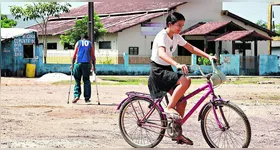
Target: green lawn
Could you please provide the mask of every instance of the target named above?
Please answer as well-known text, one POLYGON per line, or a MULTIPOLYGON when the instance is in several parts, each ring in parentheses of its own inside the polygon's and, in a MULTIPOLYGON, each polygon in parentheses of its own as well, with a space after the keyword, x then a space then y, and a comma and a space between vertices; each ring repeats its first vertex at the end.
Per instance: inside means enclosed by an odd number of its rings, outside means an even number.
MULTIPOLYGON (((69 57, 63 56, 48 56, 47 59, 47 63, 52 64, 71 64, 71 59, 69 55, 69 57)), ((98 57, 96 58, 97 60, 96 64, 118 64, 118 58, 116 57, 98 57)))
MULTIPOLYGON (((138 77, 132 76, 112 76, 108 77, 104 76, 99 76, 97 77, 104 81, 100 82, 98 82, 98 84, 103 85, 147 85, 148 81, 148 77, 146 76, 141 77, 137 76, 138 77)), ((280 78, 273 78, 255 77, 250 78, 246 77, 239 78, 235 77, 230 77, 232 78, 228 78, 228 81, 224 84, 258 84, 259 82, 268 81, 272 81, 276 84, 280 83, 280 78)), ((201 85, 206 83, 206 79, 202 78, 192 78, 192 84, 201 84, 201 85)), ((69 81, 62 81, 53 83, 54 84, 68 84, 71 82, 69 81)), ((92 82, 92 84, 95 84, 95 82, 92 82)))

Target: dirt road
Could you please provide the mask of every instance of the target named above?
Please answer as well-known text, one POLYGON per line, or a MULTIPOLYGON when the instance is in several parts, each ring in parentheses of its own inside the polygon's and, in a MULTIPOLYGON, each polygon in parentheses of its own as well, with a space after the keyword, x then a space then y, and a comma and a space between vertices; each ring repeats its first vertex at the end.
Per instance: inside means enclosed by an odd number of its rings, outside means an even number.
MULTIPOLYGON (((101 105, 96 105, 96 97, 95 86, 92 87, 92 93, 93 105, 86 105, 83 100, 78 101, 78 104, 66 104, 69 85, 54 85, 46 83, 39 83, 34 79, 6 78, 2 78, 1 91, 1 148, 26 148, 28 147, 37 148, 121 148, 130 147, 121 136, 118 125, 118 117, 119 113, 116 110, 117 104, 126 97, 125 92, 133 90, 136 91, 148 92, 147 86, 141 85, 103 86, 99 86, 101 105)), ((221 94, 223 98, 228 99, 237 104, 245 111, 250 121, 252 128, 252 138, 250 148, 280 148, 280 99, 280 85, 275 84, 253 85, 242 84, 240 85, 223 85, 216 89, 216 93, 221 94)), ((200 148, 209 148, 204 140, 200 128, 200 122, 197 121, 197 116, 198 110, 195 113, 183 128, 185 135, 194 141, 194 146, 178 145, 169 139, 165 138, 157 147, 162 148, 187 147, 200 148)), ((187 109, 191 107, 197 99, 197 97, 191 100, 187 109)), ((200 85, 192 85, 189 91, 196 89, 200 85)))

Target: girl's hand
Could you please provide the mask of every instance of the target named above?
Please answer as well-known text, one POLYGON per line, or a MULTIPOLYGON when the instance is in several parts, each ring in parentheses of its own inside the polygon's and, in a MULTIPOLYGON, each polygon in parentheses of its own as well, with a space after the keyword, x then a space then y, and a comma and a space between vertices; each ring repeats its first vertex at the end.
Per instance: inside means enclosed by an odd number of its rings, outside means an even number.
POLYGON ((211 62, 212 58, 213 60, 217 60, 217 56, 216 55, 214 56, 209 56, 208 58, 211 62))
POLYGON ((187 66, 183 64, 176 64, 176 67, 177 69, 181 69, 183 73, 187 75, 189 71, 188 70, 187 66))

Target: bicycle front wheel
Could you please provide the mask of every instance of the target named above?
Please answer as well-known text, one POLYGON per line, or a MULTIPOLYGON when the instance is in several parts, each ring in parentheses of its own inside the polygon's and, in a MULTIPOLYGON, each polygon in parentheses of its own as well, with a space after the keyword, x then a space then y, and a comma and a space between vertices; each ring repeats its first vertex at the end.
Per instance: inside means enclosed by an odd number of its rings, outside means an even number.
POLYGON ((133 99, 124 103, 122 108, 121 109, 119 119, 119 125, 122 136, 123 136, 127 143, 133 147, 138 148, 150 148, 154 147, 159 144, 163 137, 165 133, 165 129, 167 125, 167 121, 166 121, 158 107, 152 107, 153 102, 149 99, 145 98, 137 98, 137 97, 133 99))
POLYGON ((222 102, 214 103, 211 107, 207 107, 204 111, 201 117, 202 118, 201 123, 201 127, 204 138, 209 146, 213 148, 246 148, 249 146, 251 138, 251 129, 250 124, 247 117, 243 111, 237 106, 229 102, 221 101, 222 102), (221 126, 217 125, 219 121, 221 126), (217 117, 215 115, 214 110, 215 110, 217 117))

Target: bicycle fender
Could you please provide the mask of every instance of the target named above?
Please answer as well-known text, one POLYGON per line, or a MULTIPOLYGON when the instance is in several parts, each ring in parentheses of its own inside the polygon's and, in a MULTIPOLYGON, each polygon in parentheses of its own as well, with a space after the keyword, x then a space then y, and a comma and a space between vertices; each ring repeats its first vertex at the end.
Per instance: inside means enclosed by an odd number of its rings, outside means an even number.
POLYGON ((206 109, 207 108, 212 106, 214 102, 216 105, 217 103, 226 102, 230 102, 225 100, 219 99, 213 102, 209 102, 204 105, 200 111, 199 115, 198 116, 198 120, 199 122, 202 118, 202 114, 204 114, 204 112, 206 109))
POLYGON ((125 102, 132 99, 129 98, 131 97, 129 97, 125 98, 125 99, 121 101, 122 102, 118 104, 120 105, 118 105, 116 110, 119 110, 124 103, 125 102))
POLYGON ((140 97, 141 96, 135 96, 137 95, 133 96, 129 96, 123 100, 120 102, 122 103, 118 103, 120 104, 118 105, 116 110, 119 110, 123 104, 127 101, 129 101, 135 98, 140 97))
POLYGON ((198 116, 198 120, 199 122, 202 118, 202 114, 204 114, 204 110, 205 112, 206 108, 211 107, 212 103, 210 102, 208 102, 205 104, 204 105, 200 111, 198 116))

